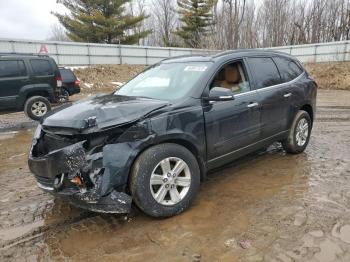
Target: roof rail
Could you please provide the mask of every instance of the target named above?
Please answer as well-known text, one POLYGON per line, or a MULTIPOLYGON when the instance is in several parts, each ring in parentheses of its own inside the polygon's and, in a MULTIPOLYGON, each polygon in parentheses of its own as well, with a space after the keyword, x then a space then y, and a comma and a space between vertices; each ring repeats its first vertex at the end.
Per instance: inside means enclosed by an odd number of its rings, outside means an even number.
POLYGON ((224 51, 214 55, 212 56, 216 58, 219 57, 226 55, 232 54, 245 52, 247 53, 252 52, 256 52, 274 54, 278 54, 280 55, 291 56, 287 53, 276 50, 273 50, 265 48, 251 48, 247 49, 240 49, 230 50, 224 51))
POLYGON ((205 57, 208 55, 198 54, 187 54, 189 55, 185 55, 175 56, 169 57, 162 60, 160 61, 166 61, 168 60, 182 58, 191 57, 198 56, 205 57))
POLYGON ((50 56, 46 54, 30 53, 15 53, 11 52, 13 53, 0 52, 0 56, 2 57, 7 56, 41 56, 48 57, 50 56))

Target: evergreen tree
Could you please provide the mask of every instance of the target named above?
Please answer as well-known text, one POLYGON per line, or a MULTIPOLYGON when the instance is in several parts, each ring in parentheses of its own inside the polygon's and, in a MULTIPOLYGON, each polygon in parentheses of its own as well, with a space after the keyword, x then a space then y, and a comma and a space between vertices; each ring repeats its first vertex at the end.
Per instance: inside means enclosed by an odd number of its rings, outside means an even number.
POLYGON ((56 12, 54 14, 67 31, 68 37, 74 41, 78 41, 98 43, 112 43, 133 44, 138 43, 140 39, 146 37, 152 30, 141 31, 136 33, 132 30, 141 22, 148 17, 143 13, 137 16, 126 14, 125 6, 123 6, 131 0, 57 0, 57 2, 63 4, 71 13, 63 15, 56 12))
POLYGON ((180 20, 182 24, 175 33, 179 36, 184 40, 185 46, 189 47, 196 48, 200 47, 201 40, 208 32, 208 27, 213 24, 212 13, 212 8, 216 0, 178 0, 177 2, 179 7, 178 12, 180 16, 180 20))

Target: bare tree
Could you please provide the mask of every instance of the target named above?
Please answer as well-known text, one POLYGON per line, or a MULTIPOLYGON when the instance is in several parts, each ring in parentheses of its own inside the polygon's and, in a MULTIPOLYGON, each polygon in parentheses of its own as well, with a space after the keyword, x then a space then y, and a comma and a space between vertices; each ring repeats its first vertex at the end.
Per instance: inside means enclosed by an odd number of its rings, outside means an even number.
POLYGON ((161 46, 170 46, 174 45, 174 41, 175 35, 172 33, 177 24, 177 17, 175 9, 175 0, 152 0, 152 10, 155 27, 159 33, 159 41, 161 46))
MULTIPOLYGON (((266 47, 346 40, 350 40, 350 0, 224 0, 212 0, 213 5, 211 13, 213 22, 208 27, 208 33, 202 35, 199 47, 219 50, 226 49, 266 47)), ((180 39, 174 32, 180 23, 177 10, 176 0, 133 0, 128 6, 127 12, 136 15, 147 13, 149 18, 143 20, 131 33, 136 33, 147 30, 152 30, 152 33, 140 41, 138 44, 162 46, 178 46, 180 39)), ((59 40, 68 40, 63 29, 55 24, 50 35, 50 39, 59 40)))
MULTIPOLYGON (((139 15, 148 13, 146 9, 146 0, 135 0, 130 2, 129 1, 128 12, 133 16, 137 16, 139 15)), ((133 28, 132 30, 134 34, 138 34, 141 32, 146 31, 150 29, 151 28, 147 26, 147 22, 146 22, 149 17, 147 16, 145 20, 141 21, 138 25, 133 28)), ((145 45, 146 41, 146 38, 141 38, 143 39, 140 39, 138 44, 141 45, 145 45)))
POLYGON ((52 41, 70 41, 69 37, 67 35, 64 29, 60 24, 56 23, 51 26, 51 30, 47 38, 47 40, 52 41))

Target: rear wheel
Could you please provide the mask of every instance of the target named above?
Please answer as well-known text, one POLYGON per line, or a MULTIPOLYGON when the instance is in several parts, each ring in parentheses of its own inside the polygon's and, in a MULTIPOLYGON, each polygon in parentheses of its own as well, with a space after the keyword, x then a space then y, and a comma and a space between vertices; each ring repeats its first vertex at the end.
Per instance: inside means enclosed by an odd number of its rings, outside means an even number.
POLYGON ((200 174, 197 161, 193 154, 185 148, 179 145, 167 143, 152 147, 141 154, 135 162, 132 170, 130 182, 130 187, 134 201, 139 208, 147 214, 154 217, 169 217, 180 213, 189 207, 198 192, 200 181, 200 174))
POLYGON ((62 88, 59 100, 60 103, 65 103, 69 101, 69 93, 66 89, 62 88))
POLYGON ((30 118, 34 120, 39 120, 44 116, 51 110, 51 106, 49 100, 44 97, 40 96, 34 96, 29 98, 28 98, 26 102, 25 101, 24 110, 25 114, 30 118))
POLYGON ((282 145, 284 149, 285 149, 287 153, 297 154, 303 152, 307 146, 310 138, 311 133, 312 123, 311 119, 309 115, 306 111, 300 110, 296 115, 293 121, 291 129, 289 130, 289 134, 287 139, 283 141, 282 140, 282 145))

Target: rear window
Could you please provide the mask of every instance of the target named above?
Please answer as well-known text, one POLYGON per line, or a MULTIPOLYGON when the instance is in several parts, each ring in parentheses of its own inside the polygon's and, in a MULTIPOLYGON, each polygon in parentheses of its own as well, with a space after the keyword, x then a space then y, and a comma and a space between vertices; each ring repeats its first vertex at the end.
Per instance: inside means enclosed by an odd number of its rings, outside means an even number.
POLYGON ((248 63, 251 70, 253 76, 255 80, 256 88, 259 89, 279 84, 281 83, 281 80, 280 75, 276 66, 272 59, 270 58, 258 57, 260 58, 248 58, 248 63))
POLYGON ((77 79, 76 78, 72 71, 68 69, 59 69, 62 79, 65 82, 73 82, 77 79))
POLYGON ((2 60, 4 61, 0 61, 0 76, 1 78, 14 77, 26 76, 27 75, 25 66, 23 61, 21 60, 2 60))
POLYGON ((38 76, 42 76, 53 75, 54 73, 54 71, 49 61, 48 60, 38 59, 32 59, 34 60, 30 60, 31 66, 34 74, 38 76))
POLYGON ((279 69, 283 82, 287 82, 291 81, 296 78, 303 73, 303 69, 296 63, 292 60, 287 58, 281 57, 275 57, 274 59, 279 69))

